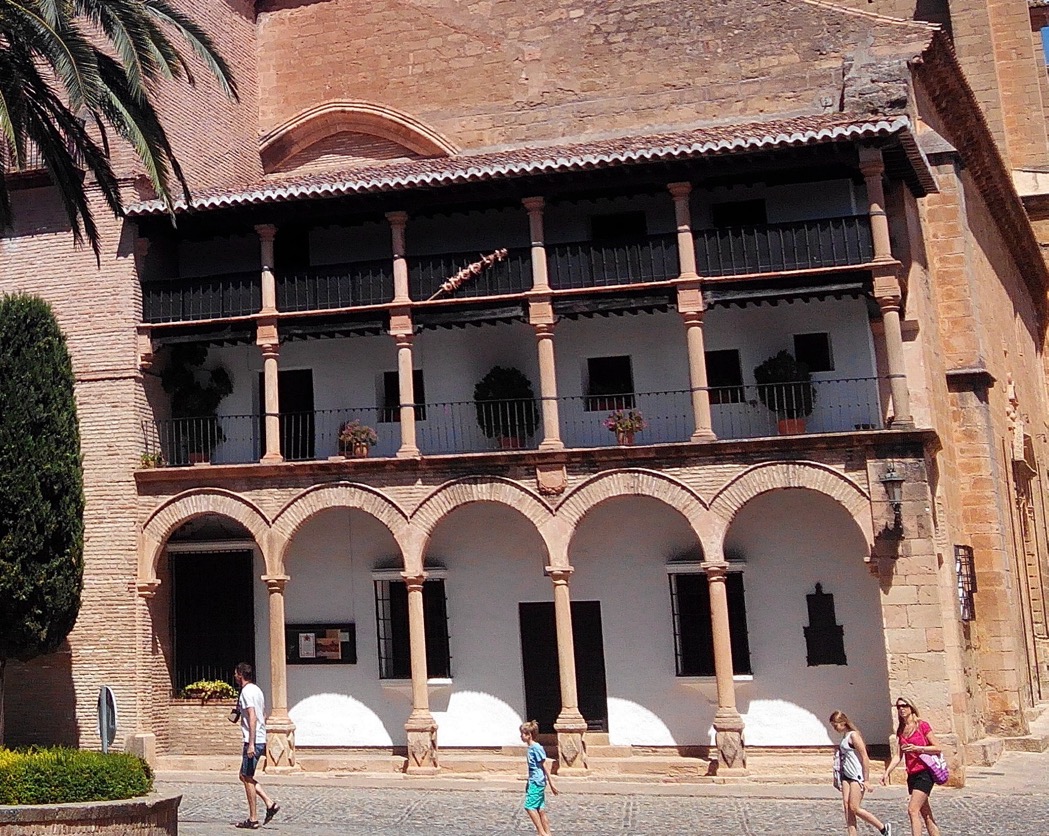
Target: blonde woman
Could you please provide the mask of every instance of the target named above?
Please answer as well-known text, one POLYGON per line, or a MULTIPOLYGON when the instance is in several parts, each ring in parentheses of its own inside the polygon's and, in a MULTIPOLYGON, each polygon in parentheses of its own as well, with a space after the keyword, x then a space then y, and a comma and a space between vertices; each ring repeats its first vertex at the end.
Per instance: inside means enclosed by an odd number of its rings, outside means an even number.
POLYGON ((895 704, 898 720, 896 733, 900 751, 889 763, 882 778, 882 783, 887 784, 891 773, 902 761, 906 761, 907 783, 910 796, 908 807, 912 836, 921 836, 923 824, 929 836, 941 836, 928 799, 935 783, 931 773, 919 756, 923 754, 942 754, 942 749, 933 735, 930 725, 921 718, 912 700, 898 698, 895 704))
POLYGON ((841 737, 835 757, 835 776, 839 779, 847 836, 858 836, 857 819, 862 819, 880 832, 884 836, 893 836, 893 826, 889 823, 884 823, 872 813, 862 808, 862 804, 869 780, 870 762, 865 743, 859 731, 846 714, 840 711, 833 711, 828 722, 841 737))

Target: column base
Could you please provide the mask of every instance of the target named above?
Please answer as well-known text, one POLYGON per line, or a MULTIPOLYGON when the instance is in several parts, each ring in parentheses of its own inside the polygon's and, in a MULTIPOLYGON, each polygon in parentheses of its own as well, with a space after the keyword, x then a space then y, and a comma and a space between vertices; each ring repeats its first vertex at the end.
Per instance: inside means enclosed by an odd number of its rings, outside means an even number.
POLYGON ((715 716, 713 724, 718 758, 717 777, 742 777, 747 775, 745 746, 743 739, 744 722, 737 711, 719 711, 715 716))
POLYGON ((400 459, 417 458, 421 458, 421 453, 418 447, 405 447, 403 446, 396 452, 395 457, 400 459))
POLYGON ((288 718, 277 718, 269 717, 266 724, 267 738, 266 760, 263 772, 275 774, 282 774, 302 771, 302 767, 296 763, 295 746, 294 740, 295 724, 288 718))
POLYGON ((272 464, 281 463, 284 461, 284 457, 280 454, 267 453, 261 458, 260 462, 264 464, 272 464))
POLYGON ((411 716, 405 726, 408 755, 406 773, 414 775, 434 775, 440 771, 437 741, 437 725, 431 716, 427 715, 411 716))
POLYGON ((891 424, 891 429, 911 430, 916 428, 916 425, 913 419, 898 420, 894 418, 891 424))
POLYGON ((584 734, 587 730, 586 722, 581 716, 568 718, 559 718, 554 725, 558 743, 558 775, 589 775, 589 768, 584 734))
POLYGON ((561 451, 565 449, 565 445, 561 439, 545 439, 538 445, 538 450, 543 452, 552 451, 561 451))
POLYGON ((717 440, 717 437, 712 430, 702 430, 704 431, 697 430, 692 435, 690 440, 693 442, 705 442, 717 440))

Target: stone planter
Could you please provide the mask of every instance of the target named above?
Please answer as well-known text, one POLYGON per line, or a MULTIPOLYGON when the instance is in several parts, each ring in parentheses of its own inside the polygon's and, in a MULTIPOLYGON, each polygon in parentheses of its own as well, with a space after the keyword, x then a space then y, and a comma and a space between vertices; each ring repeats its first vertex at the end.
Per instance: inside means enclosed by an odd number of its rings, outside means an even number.
POLYGON ((147 796, 127 800, 71 804, 0 806, 0 832, 7 836, 76 836, 80 834, 132 834, 144 836, 178 836, 178 809, 182 796, 155 793, 147 796))
POLYGON ((235 699, 214 699, 203 703, 198 699, 172 698, 169 703, 168 726, 169 732, 167 744, 161 754, 180 755, 236 755, 241 751, 242 741, 240 725, 228 722, 229 710, 237 704, 235 699))

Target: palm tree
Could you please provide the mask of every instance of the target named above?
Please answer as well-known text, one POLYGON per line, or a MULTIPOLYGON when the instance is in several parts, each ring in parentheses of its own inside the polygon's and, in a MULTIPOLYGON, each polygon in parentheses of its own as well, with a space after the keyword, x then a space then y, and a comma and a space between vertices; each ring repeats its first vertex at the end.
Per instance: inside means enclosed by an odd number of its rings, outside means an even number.
POLYGON ((168 37, 168 31, 179 36, 216 79, 224 94, 235 101, 237 94, 232 72, 206 32, 166 0, 0 0, 0 151, 0 207, 0 228, 8 228, 13 220, 6 175, 23 168, 28 155, 35 152, 60 194, 77 243, 88 242, 99 259, 101 242, 84 186, 84 171, 93 178, 110 209, 119 217, 123 211, 118 183, 110 162, 109 133, 113 132, 133 147, 159 196, 172 211, 175 189, 188 198, 188 186, 152 100, 159 82, 174 79, 196 84, 186 58, 168 37))

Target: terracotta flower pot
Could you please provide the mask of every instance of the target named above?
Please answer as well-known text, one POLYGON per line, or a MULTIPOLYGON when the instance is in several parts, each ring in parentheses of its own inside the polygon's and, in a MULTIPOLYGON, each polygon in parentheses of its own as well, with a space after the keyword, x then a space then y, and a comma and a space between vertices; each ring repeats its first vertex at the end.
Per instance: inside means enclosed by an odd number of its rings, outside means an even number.
POLYGON ((629 446, 634 445, 635 431, 621 430, 617 430, 616 433, 617 443, 621 446, 629 446))
POLYGON ((363 443, 353 444, 352 451, 353 458, 366 458, 369 454, 369 445, 363 443))

